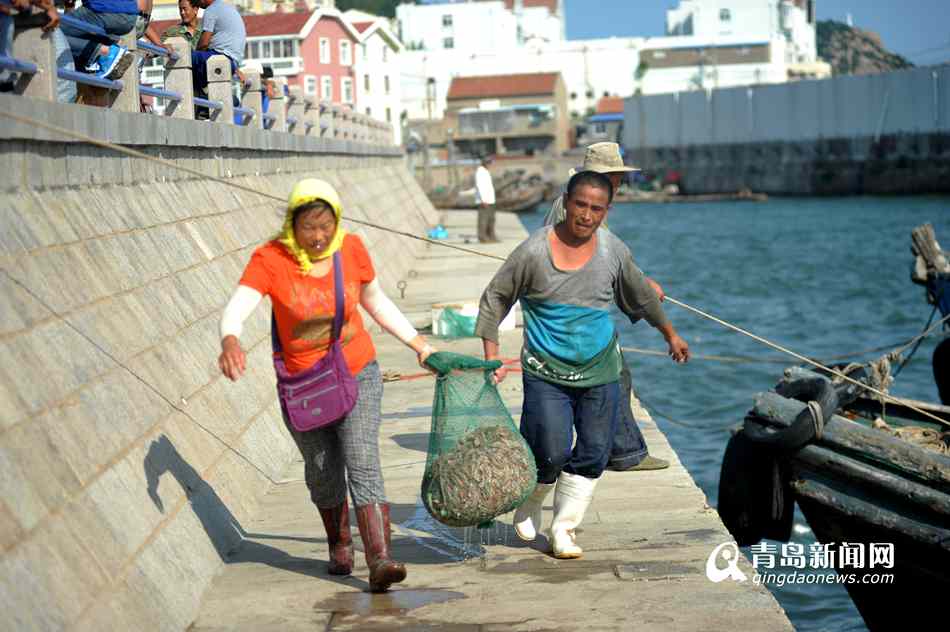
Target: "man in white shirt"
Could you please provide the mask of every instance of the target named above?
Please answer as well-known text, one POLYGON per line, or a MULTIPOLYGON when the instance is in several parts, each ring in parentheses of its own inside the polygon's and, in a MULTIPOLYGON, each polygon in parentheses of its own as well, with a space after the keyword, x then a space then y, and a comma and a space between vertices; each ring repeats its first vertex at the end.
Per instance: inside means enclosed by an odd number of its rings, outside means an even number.
POLYGON ((488 168, 492 161, 491 156, 484 156, 475 174, 475 180, 478 209, 477 227, 478 241, 482 243, 495 243, 499 241, 495 233, 495 193, 491 175, 488 168))

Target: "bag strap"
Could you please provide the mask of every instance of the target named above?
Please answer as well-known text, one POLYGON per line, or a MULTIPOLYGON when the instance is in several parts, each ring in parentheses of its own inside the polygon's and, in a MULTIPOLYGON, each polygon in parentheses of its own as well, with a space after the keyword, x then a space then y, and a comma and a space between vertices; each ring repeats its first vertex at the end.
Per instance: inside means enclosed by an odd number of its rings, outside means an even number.
POLYGON ((341 334, 345 313, 345 298, 343 274, 343 265, 341 251, 337 250, 333 255, 335 302, 334 318, 331 344, 339 338, 341 334))
MULTIPOLYGON (((335 305, 331 344, 339 338, 341 333, 345 308, 345 303, 343 283, 343 265, 341 253, 338 249, 333 255, 334 286, 335 292, 335 305)), ((282 353, 282 348, 277 331, 276 317, 272 308, 271 336, 272 346, 272 350, 275 355, 282 353)))

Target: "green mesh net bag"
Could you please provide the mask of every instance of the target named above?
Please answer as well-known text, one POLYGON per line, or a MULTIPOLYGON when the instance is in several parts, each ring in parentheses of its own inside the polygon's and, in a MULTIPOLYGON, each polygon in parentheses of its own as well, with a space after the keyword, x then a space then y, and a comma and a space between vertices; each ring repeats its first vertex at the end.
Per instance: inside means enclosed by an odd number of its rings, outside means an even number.
POLYGON ((492 373, 501 363, 448 352, 437 352, 429 356, 426 362, 438 375, 436 386, 426 467, 421 488, 421 495, 425 507, 435 519, 446 525, 460 527, 489 525, 494 518, 517 508, 534 489, 536 482, 536 466, 531 450, 518 431, 492 379, 492 373))

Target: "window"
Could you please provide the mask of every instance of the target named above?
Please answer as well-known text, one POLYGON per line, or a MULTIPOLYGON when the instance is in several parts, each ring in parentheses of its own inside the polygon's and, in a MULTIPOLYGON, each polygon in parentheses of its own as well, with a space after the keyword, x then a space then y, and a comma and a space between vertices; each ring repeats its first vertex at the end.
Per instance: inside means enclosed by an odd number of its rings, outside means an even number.
POLYGON ((719 17, 721 22, 731 22, 731 11, 726 8, 722 8, 719 13, 719 17))
POLYGON ((352 65, 351 47, 351 43, 346 40, 340 40, 340 65, 352 65))
POLYGON ((283 41, 283 57, 295 57, 295 40, 288 39, 283 41))
POLYGON ((372 114, 371 107, 366 107, 366 112, 365 112, 367 116, 371 116, 372 114))
POLYGON ((361 56, 362 61, 367 61, 368 59, 368 47, 364 44, 359 44, 359 48, 361 56))
POLYGON ((384 45, 382 49, 382 61, 387 63, 388 59, 388 45, 384 45))
POLYGON ((265 40, 261 42, 261 58, 268 58, 272 57, 271 46, 271 40, 265 40))
POLYGON ((384 86, 385 94, 389 95, 390 91, 390 80, 389 76, 385 76, 384 79, 384 86))
POLYGON ((387 107, 385 111, 386 113, 386 120, 387 122, 391 122, 391 108, 387 107))
POLYGON ((317 77, 313 75, 305 75, 304 80, 304 91, 306 95, 313 96, 317 94, 317 77))
POLYGON ((370 92, 370 77, 367 73, 367 75, 364 75, 364 89, 365 93, 369 94, 370 92))
POLYGON ((260 58, 260 45, 259 41, 249 42, 249 58, 260 58))
POLYGON ((442 23, 443 27, 453 27, 453 16, 450 14, 444 14, 442 17, 442 23))
POLYGON ((332 101, 333 97, 332 90, 332 77, 324 75, 321 80, 321 100, 332 101))
POLYGON ((450 37, 448 38, 444 38, 443 41, 443 47, 446 49, 450 49, 454 48, 454 39, 450 37))
POLYGON ((328 38, 321 37, 319 40, 319 59, 321 64, 327 64, 331 63, 330 42, 328 38))
POLYGON ((341 90, 342 94, 341 99, 343 103, 353 103, 353 82, 352 78, 348 77, 343 77, 341 80, 341 90))

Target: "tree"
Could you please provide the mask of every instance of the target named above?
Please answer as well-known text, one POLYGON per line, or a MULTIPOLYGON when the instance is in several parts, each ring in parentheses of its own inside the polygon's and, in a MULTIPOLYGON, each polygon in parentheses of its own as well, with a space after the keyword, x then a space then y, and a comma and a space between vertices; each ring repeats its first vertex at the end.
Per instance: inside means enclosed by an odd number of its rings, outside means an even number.
POLYGON ((397 5, 403 3, 401 0, 337 0, 336 4, 339 11, 345 11, 351 9, 355 9, 367 12, 373 14, 391 18, 395 17, 395 10, 397 5))

